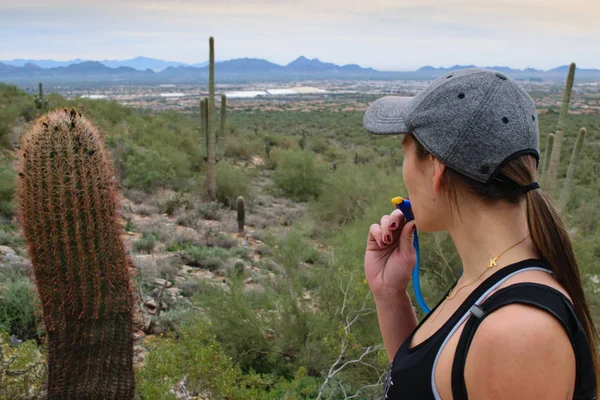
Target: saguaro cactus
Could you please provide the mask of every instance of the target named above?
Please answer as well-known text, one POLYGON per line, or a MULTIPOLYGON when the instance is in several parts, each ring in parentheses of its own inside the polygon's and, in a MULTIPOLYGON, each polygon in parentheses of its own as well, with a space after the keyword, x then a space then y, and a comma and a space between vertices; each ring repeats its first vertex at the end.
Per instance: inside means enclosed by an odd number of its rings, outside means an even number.
POLYGON ((574 175, 580 159, 580 155, 584 139, 585 139, 586 130, 585 128, 581 128, 571 156, 570 162, 567 173, 566 179, 559 199, 556 207, 560 210, 564 210, 566 207, 570 198, 571 193, 573 185, 574 175))
POLYGON ((219 133, 216 139, 216 148, 217 146, 216 154, 216 158, 217 162, 222 159, 223 159, 224 155, 224 143, 226 124, 226 95, 222 93, 221 97, 220 116, 220 128, 219 133))
POLYGON ((221 97, 221 112, 220 133, 217 133, 216 127, 215 110, 215 92, 214 83, 215 79, 214 62, 214 40, 212 36, 209 39, 209 96, 203 109, 203 104, 201 100, 201 145, 205 143, 204 157, 207 162, 207 186, 209 198, 213 201, 216 199, 216 163, 224 157, 224 141, 226 121, 226 98, 224 94, 221 97))
POLYGON ((550 163, 550 158, 552 150, 554 138, 555 135, 553 133, 549 133, 548 138, 546 142, 546 146, 544 156, 541 173, 540 180, 543 180, 547 172, 549 161, 550 163))
POLYGON ((267 159, 270 160, 270 155, 271 145, 270 140, 268 134, 265 138, 265 151, 267 159))
POLYGON ((571 63, 568 74, 559 116, 559 119, 552 149, 550 160, 545 178, 545 185, 544 190, 550 198, 554 198, 557 188, 557 177, 561 154, 564 135, 564 131, 568 114, 569 105, 576 67, 575 63, 571 63))
POLYGON ((134 393, 132 314, 133 300, 128 271, 132 264, 120 238, 122 229, 118 223, 114 168, 105 151, 101 136, 93 125, 77 111, 64 109, 51 112, 38 119, 24 135, 19 153, 19 175, 17 189, 20 221, 33 267, 37 289, 41 300, 44 322, 48 337, 48 399, 133 399, 134 393))
POLYGON ((43 89, 42 82, 39 82, 39 91, 37 96, 36 94, 34 101, 36 108, 40 109, 45 110, 48 108, 48 100, 44 98, 43 93, 43 89))
POLYGON ((243 197, 239 196, 237 199, 237 213, 238 229, 238 233, 241 235, 245 234, 244 233, 245 219, 245 202, 243 197))

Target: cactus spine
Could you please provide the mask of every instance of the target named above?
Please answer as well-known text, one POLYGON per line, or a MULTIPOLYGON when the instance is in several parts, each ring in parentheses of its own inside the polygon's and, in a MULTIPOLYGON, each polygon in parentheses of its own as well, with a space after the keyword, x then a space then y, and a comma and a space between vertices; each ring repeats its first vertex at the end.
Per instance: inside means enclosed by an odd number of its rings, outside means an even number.
POLYGON ((211 36, 209 39, 209 95, 207 99, 203 99, 200 103, 201 111, 201 146, 205 146, 204 154, 204 158, 207 162, 207 183, 208 195, 211 201, 216 200, 216 163, 224 158, 224 142, 226 122, 226 97, 223 93, 221 97, 221 110, 220 133, 216 131, 215 106, 215 92, 214 83, 215 79, 214 60, 214 40, 211 36))
POLYGON ((17 188, 20 221, 33 267, 35 281, 42 304, 43 318, 48 337, 48 399, 133 399, 134 389, 132 318, 133 297, 129 279, 129 268, 132 264, 120 238, 122 230, 117 220, 116 183, 114 169, 104 148, 101 135, 89 121, 74 109, 52 111, 38 119, 24 135, 19 153, 19 176, 17 188))
POLYGON ((546 186, 544 189, 550 198, 554 198, 557 188, 557 178, 564 136, 564 131, 568 114, 569 105, 576 67, 575 63, 571 63, 569 70, 562 102, 555 136, 549 163, 545 179, 546 186))
POLYGON ((38 95, 36 95, 34 100, 36 108, 43 110, 46 110, 48 107, 48 100, 44 98, 43 91, 43 87, 41 82, 39 82, 38 90, 38 95))
POLYGON ((237 199, 237 213, 238 229, 238 233, 241 235, 245 234, 244 233, 245 219, 245 202, 243 197, 239 196, 237 199))
POLYGON ((584 139, 585 139, 586 130, 585 128, 581 128, 571 156, 570 163, 568 169, 566 178, 557 206, 558 210, 564 210, 566 207, 570 198, 571 193, 574 179, 574 174, 579 163, 580 155, 584 139))
POLYGON ((546 142, 546 146, 544 156, 540 180, 543 180, 545 177, 547 172, 551 154, 553 145, 554 137, 555 136, 553 133, 549 133, 548 138, 546 142))

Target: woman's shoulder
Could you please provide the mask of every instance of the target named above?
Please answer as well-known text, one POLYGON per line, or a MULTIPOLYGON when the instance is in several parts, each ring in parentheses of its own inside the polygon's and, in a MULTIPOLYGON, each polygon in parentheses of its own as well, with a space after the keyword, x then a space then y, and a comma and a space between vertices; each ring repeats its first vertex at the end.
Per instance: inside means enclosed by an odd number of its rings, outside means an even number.
POLYGON ((558 281, 554 275, 544 271, 536 270, 529 270, 527 271, 523 271, 510 277, 497 288, 498 290, 517 283, 529 282, 542 284, 543 285, 549 286, 559 291, 568 298, 572 305, 573 302, 565 287, 558 281))
MULTIPOLYGON (((482 321, 473 338, 465 366, 465 380, 470 398, 500 399, 517 398, 532 398, 563 399, 572 396, 575 380, 576 364, 575 355, 569 338, 560 321, 550 313, 539 308, 524 304, 514 303, 503 306, 491 313, 482 321)), ((554 276, 543 271, 525 271, 509 278, 498 289, 522 282, 532 282, 549 286, 561 292, 570 300, 565 288, 558 282, 554 276)))

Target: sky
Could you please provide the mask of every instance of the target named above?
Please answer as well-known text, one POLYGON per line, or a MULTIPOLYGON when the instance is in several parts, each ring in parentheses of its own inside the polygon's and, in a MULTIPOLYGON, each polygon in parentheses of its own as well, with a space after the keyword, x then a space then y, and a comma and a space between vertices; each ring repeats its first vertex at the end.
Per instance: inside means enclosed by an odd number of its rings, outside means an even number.
POLYGON ((142 56, 189 63, 204 62, 208 57, 208 37, 214 35, 216 60, 249 57, 261 58, 284 65, 301 55, 339 64, 354 64, 386 71, 412 70, 425 65, 439 66, 467 65, 549 69, 576 61, 578 68, 600 68, 600 0, 328 0, 83 0, 0 0, 0 61, 21 58, 65 60, 78 58, 95 60, 132 58, 142 56))

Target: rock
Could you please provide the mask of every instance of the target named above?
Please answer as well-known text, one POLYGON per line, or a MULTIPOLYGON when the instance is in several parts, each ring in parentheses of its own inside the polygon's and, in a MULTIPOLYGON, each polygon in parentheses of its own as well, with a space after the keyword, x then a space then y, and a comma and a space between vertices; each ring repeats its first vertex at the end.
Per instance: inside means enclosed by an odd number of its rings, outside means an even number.
POLYGON ((176 297, 182 293, 182 289, 176 287, 172 287, 167 289, 166 290, 169 295, 176 297))
POLYGON ((188 276, 188 274, 194 270, 194 268, 188 265, 182 265, 178 274, 178 275, 183 276, 188 276))
POLYGON ((209 270, 199 269, 197 270, 196 270, 191 274, 189 275, 192 275, 200 279, 214 279, 215 277, 214 273, 209 270))
POLYGON ((0 246, 0 255, 5 255, 9 254, 16 255, 16 252, 11 248, 7 246, 1 245, 0 246))
POLYGON ((0 254, 0 267, 8 270, 9 269, 21 271, 28 272, 32 270, 32 266, 31 261, 26 258, 17 255, 13 253, 7 253, 2 256, 0 254))
POLYGON ((161 278, 155 278, 154 281, 155 284, 162 287, 163 285, 164 287, 166 283, 166 287, 168 288, 172 286, 172 282, 166 280, 161 278))
POLYGON ((154 299, 151 298, 147 300, 146 301, 144 304, 147 308, 151 310, 155 310, 158 306, 158 305, 154 299))
POLYGON ((138 342, 142 340, 145 336, 145 334, 143 331, 139 330, 133 333, 134 342, 138 342))
POLYGON ((247 278, 244 280, 244 283, 249 284, 247 283, 251 283, 253 282, 253 278, 251 277, 247 278))

